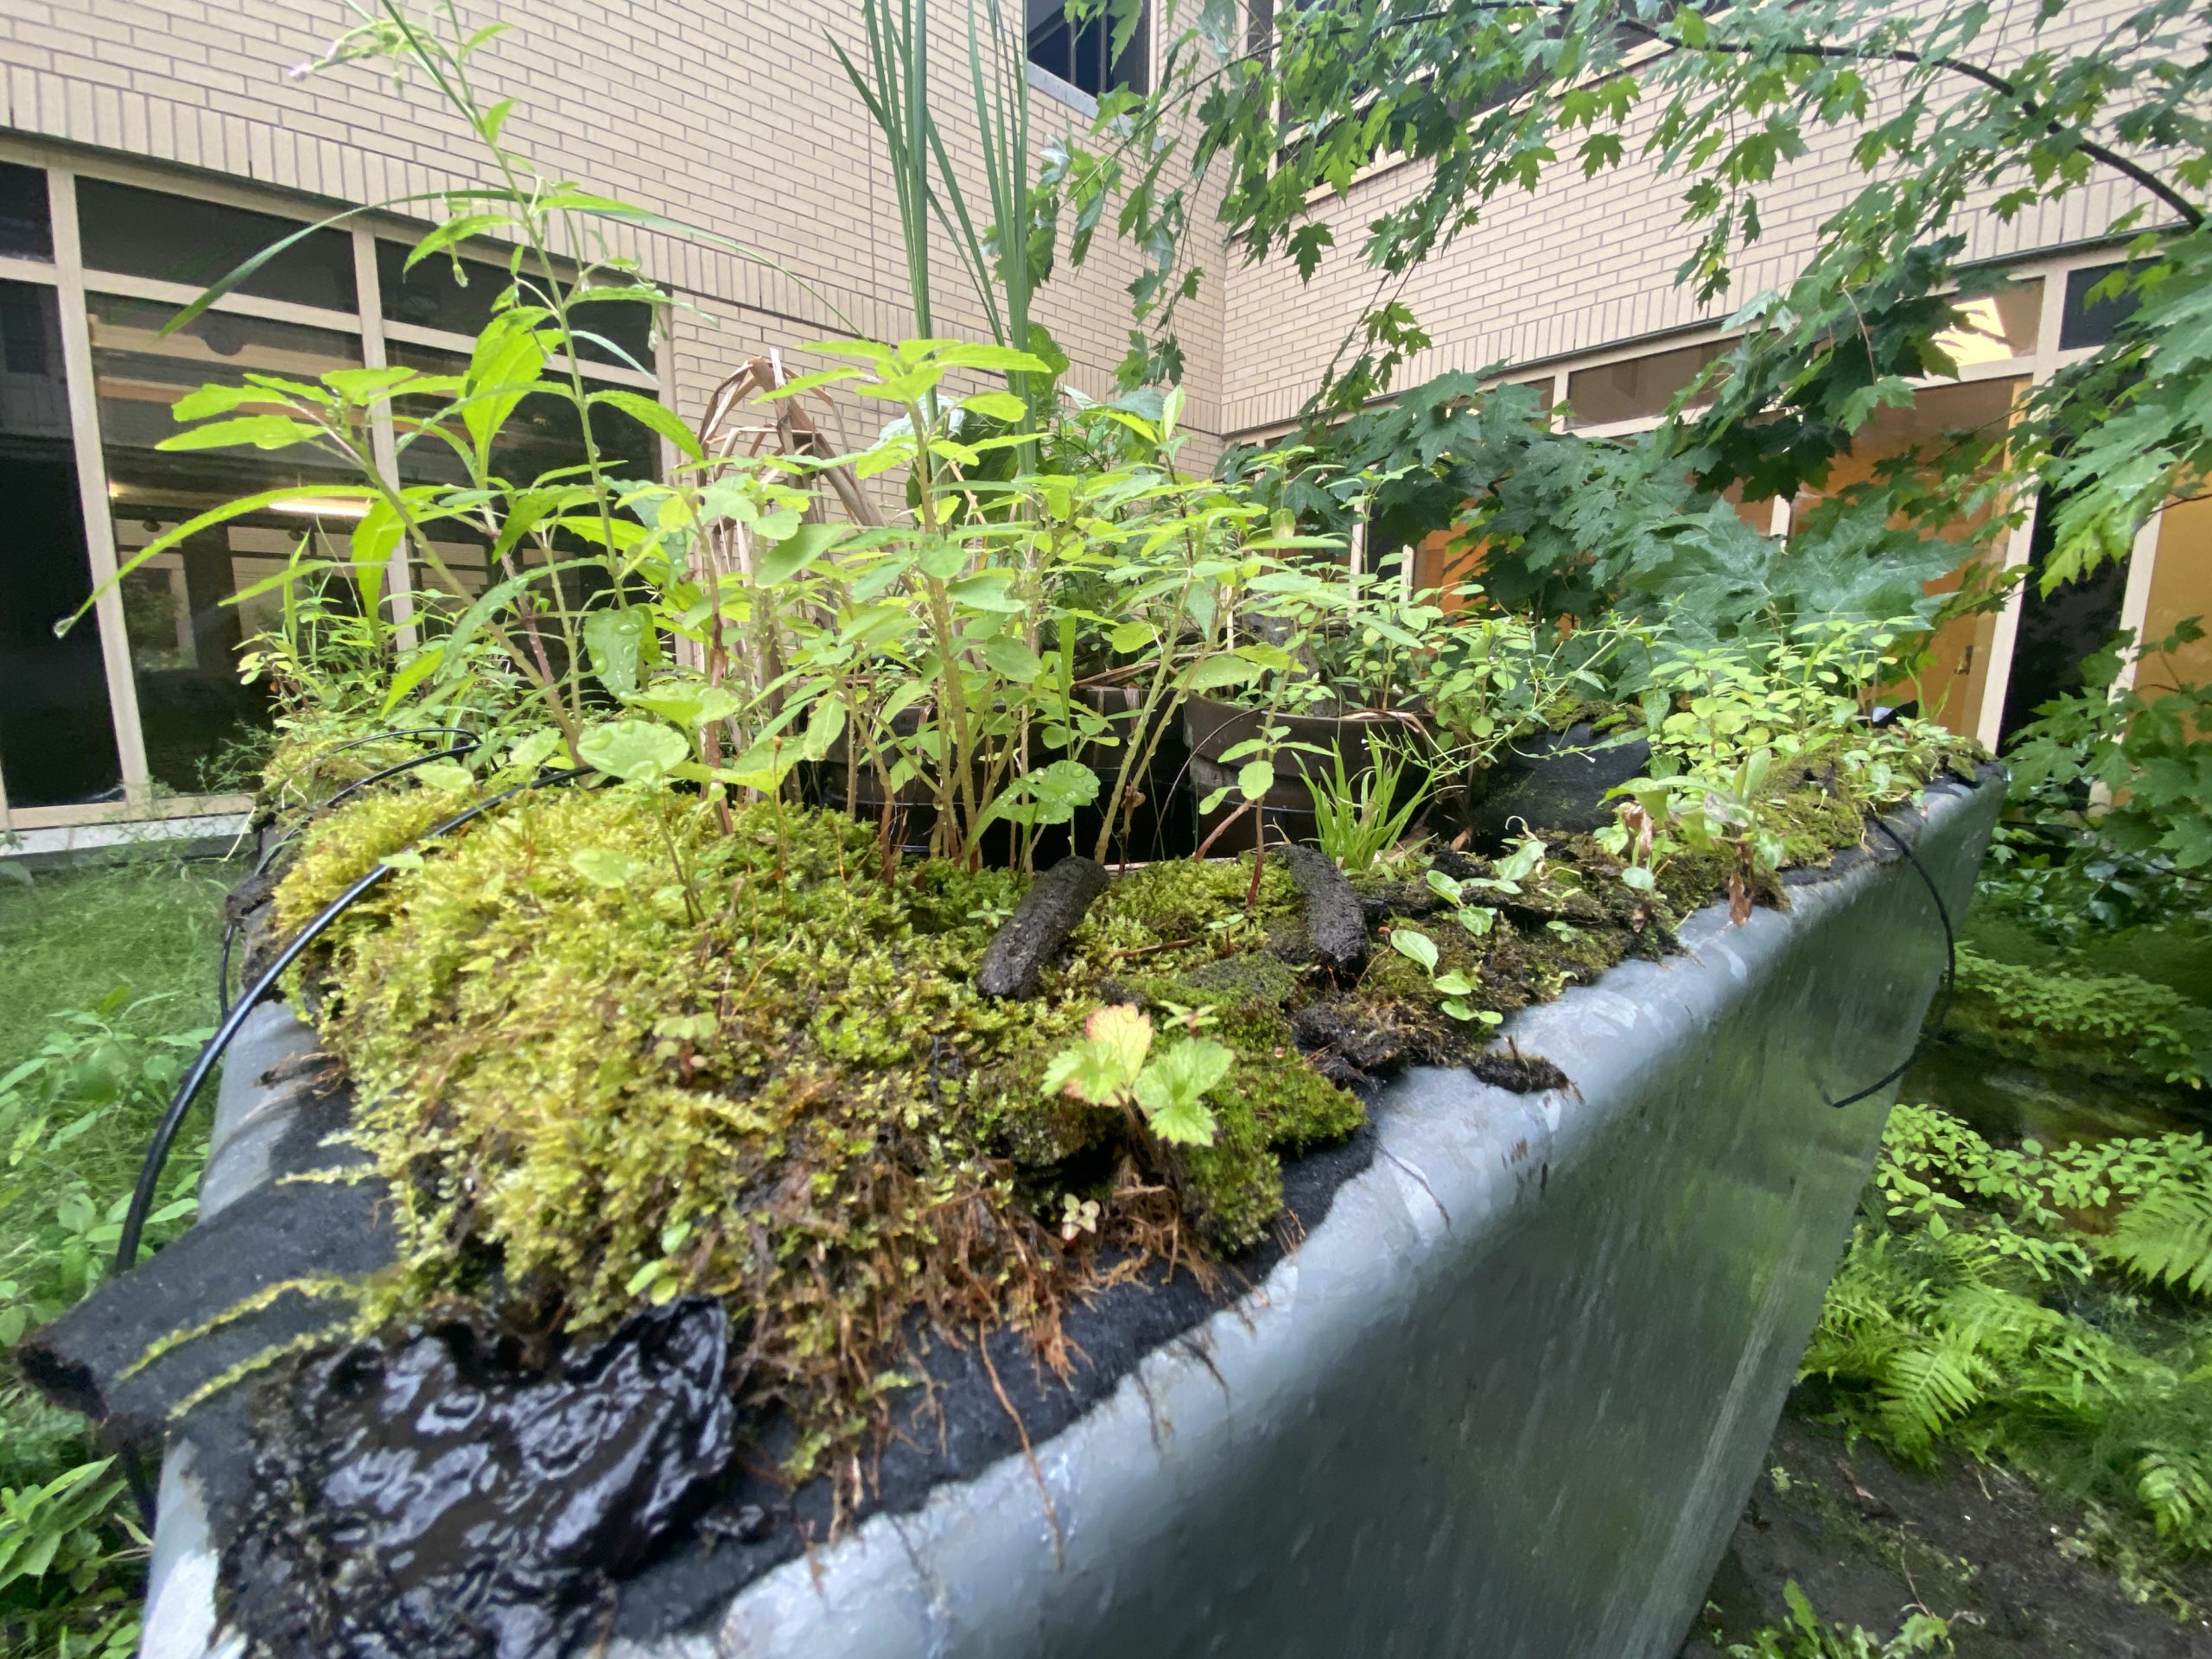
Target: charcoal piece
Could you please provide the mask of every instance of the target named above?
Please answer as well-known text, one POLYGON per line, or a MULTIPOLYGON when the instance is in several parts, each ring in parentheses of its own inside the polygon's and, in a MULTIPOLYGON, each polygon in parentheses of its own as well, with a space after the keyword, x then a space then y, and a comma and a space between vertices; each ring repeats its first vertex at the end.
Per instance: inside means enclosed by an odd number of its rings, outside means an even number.
POLYGON ((1482 1082, 1509 1091, 1525 1094, 1573 1088, 1572 1081, 1557 1065, 1540 1056, 1523 1055, 1516 1047, 1506 1052, 1487 1051, 1468 1061, 1468 1069, 1482 1082))
POLYGON ((586 1648, 612 1624, 616 1580, 642 1567, 715 1497, 735 1442, 727 1316, 717 1301, 694 1297, 637 1315, 601 1344, 541 1370, 524 1365, 518 1348, 474 1317, 415 1325, 345 1349, 276 1376, 256 1396, 253 1482, 232 1535, 219 1541, 227 1611, 257 1654, 272 1659, 531 1659, 586 1648))
POLYGON ((1041 969, 1058 951, 1109 884, 1109 874, 1101 863, 1077 855, 1062 860, 1039 877, 985 950, 976 979, 978 989, 988 996, 1026 998, 1038 994, 1041 969))
POLYGON ((1365 962, 1368 950, 1367 920, 1357 894, 1332 860, 1314 849, 1290 845, 1280 852, 1302 896, 1306 934, 1319 961, 1333 970, 1355 969, 1365 962))
POLYGON ((1354 1087, 1394 1071, 1403 1056, 1406 1045, 1402 1035, 1353 1016, 1336 1003, 1318 1001, 1299 1008, 1291 1017, 1294 1039, 1300 1051, 1312 1056, 1320 1074, 1344 1087, 1354 1087))

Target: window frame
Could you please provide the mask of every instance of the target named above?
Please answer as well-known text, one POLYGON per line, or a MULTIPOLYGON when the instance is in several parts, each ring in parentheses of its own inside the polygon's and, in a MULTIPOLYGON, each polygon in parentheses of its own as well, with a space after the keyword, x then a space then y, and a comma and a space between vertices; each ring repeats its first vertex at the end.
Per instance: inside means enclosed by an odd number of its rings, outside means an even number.
MULTIPOLYGON (((41 832, 40 843, 76 844, 89 826, 205 820, 202 825, 174 824, 173 833, 227 833, 252 804, 246 796, 168 792, 155 783, 149 768, 121 593, 112 583, 119 563, 94 380, 88 303, 96 294, 181 306, 200 296, 194 286, 88 268, 82 260, 75 182, 84 176, 216 202, 309 225, 329 215, 327 205, 246 188, 222 177, 181 178, 175 172, 122 156, 76 155, 10 135, 0 137, 0 159, 46 175, 54 251, 53 260, 0 254, 0 277, 54 290, 60 318, 63 371, 92 586, 99 594, 91 619, 99 642, 123 785, 123 800, 11 809, 0 779, 0 855, 22 844, 26 832, 41 832)), ((350 222, 357 308, 350 313, 246 295, 228 294, 212 303, 214 311, 342 333, 359 340, 364 366, 385 367, 388 340, 467 353, 474 344, 470 335, 385 319, 376 251, 378 240, 415 241, 426 228, 391 216, 363 213, 350 222)), ((588 359, 575 365, 595 382, 661 396, 671 381, 672 360, 664 331, 657 328, 651 373, 588 359)), ((393 622, 402 642, 414 640, 413 571, 405 556, 396 553, 386 581, 393 622)), ((390 410, 381 406, 372 419, 372 447, 380 470, 397 477, 397 454, 390 410)), ((460 247, 467 257, 504 264, 512 250, 485 242, 460 247)), ((570 367, 564 356, 548 365, 556 373, 570 367)))

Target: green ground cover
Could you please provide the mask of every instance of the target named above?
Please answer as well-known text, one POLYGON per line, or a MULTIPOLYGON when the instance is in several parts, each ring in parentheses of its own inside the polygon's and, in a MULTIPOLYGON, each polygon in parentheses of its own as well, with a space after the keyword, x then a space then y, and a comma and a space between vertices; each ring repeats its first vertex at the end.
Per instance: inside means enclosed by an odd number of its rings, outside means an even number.
MULTIPOLYGON (((146 1138, 178 1074, 213 1020, 221 893, 237 876, 233 866, 162 858, 0 880, 0 1655, 10 1659, 130 1653, 136 1647, 146 1544, 123 1472, 100 1456, 80 1418, 45 1407, 20 1382, 10 1356, 21 1335, 88 1292, 103 1275, 146 1138)), ((188 1224, 205 1144, 205 1127, 195 1125, 180 1142, 169 1165, 155 1241, 188 1224)))

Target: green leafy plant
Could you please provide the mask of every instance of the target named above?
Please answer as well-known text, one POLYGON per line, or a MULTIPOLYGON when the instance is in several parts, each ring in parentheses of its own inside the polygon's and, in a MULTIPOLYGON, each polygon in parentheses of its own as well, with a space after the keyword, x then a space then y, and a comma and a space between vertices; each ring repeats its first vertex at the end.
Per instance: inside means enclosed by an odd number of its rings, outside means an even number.
POLYGON ((1895 1636, 1885 1640, 1855 1625, 1841 1630, 1821 1619, 1799 1586, 1793 1580, 1785 1583, 1783 1595, 1789 1615, 1787 1624, 1758 1631, 1748 1644, 1732 1644, 1726 1650, 1731 1659, 1909 1659, 1910 1656, 1950 1653, 1953 1649, 1948 1622, 1922 1609, 1909 1615, 1895 1636))
POLYGON ((2200 1295, 2207 1286, 2212 1160, 2201 1137, 2177 1135, 2090 1146, 1996 1147, 1955 1120, 1929 1108, 1902 1106, 1893 1111, 1867 1205, 1830 1291, 1801 1373, 1846 1425, 1906 1459, 1928 1462, 1945 1447, 2006 1461, 2054 1493, 2141 1527, 2171 1550, 2212 1550, 2212 1376, 2203 1366, 2204 1320, 2159 1313, 2127 1287, 2132 1278, 2200 1295))
POLYGON ((2153 673, 2155 660, 2202 639, 2202 627, 2193 619, 2139 650, 2125 632, 2083 664, 2083 686, 2043 706, 2007 748, 2013 834, 2004 837, 1994 855, 2015 887, 2045 890, 2054 933, 2158 917, 2179 906, 2202 907, 2212 891, 2212 829, 2203 808, 2212 791, 2212 687, 2141 679, 2120 689, 2121 671, 2133 664, 2139 677, 2153 673))
POLYGON ((2045 964, 2033 967, 1994 960, 1965 945, 1956 951, 1956 997, 1948 1028, 1966 1039, 2023 1057, 2059 1058, 2086 1071, 2118 1071, 2202 1089, 2212 1072, 2212 1016, 2168 986, 2126 974, 2098 975, 2070 972, 2045 964))
POLYGON ((16 1624, 35 1641, 52 1647, 19 1649, 120 1658, 136 1652, 143 1628, 135 1598, 113 1594, 118 1571, 142 1561, 149 1542, 130 1515, 126 1484, 110 1458, 74 1465, 38 1486, 0 1487, 0 1636, 16 1624), (89 1617, 72 1617, 73 1602, 89 1617))
POLYGON ((1430 977, 1432 987, 1442 996, 1441 1009, 1454 1020, 1493 1027, 1502 1023, 1503 1014, 1492 1010, 1478 1009, 1466 1000, 1479 988, 1465 974, 1453 969, 1439 973, 1440 952, 1435 942, 1426 934, 1402 922, 1393 926, 1388 937, 1394 951, 1421 967, 1430 977))
POLYGON ((1149 1016, 1133 1006, 1110 1005, 1095 1011, 1086 1022, 1084 1039, 1054 1056, 1045 1072, 1044 1091, 1065 1094, 1096 1105, 1141 1111, 1153 1135, 1168 1143, 1211 1147, 1217 1124, 1204 1097, 1225 1077, 1233 1058, 1230 1050, 1209 1039, 1192 1037, 1153 1052, 1154 1033, 1149 1016))
MULTIPOLYGON (((122 1476, 78 1423, 37 1403, 15 1371, 10 1351, 28 1331, 55 1317, 100 1283, 111 1258, 145 1132, 206 1033, 179 1029, 181 998, 114 991, 97 1007, 60 1017, 35 1051, 0 1075, 0 1648, 11 1654, 129 1655, 139 1635, 138 1599, 147 1545, 122 1476)), ((148 1232, 156 1245, 189 1224, 205 1151, 204 1135, 187 1134, 171 1162, 148 1232)), ((127 872, 107 881, 143 880, 127 872)))
POLYGON ((1313 804, 1319 849, 1350 874, 1370 871, 1381 855, 1398 845, 1433 788, 1430 775, 1405 751, 1380 743, 1372 767, 1360 772, 1356 781, 1348 772, 1341 749, 1331 750, 1332 771, 1319 779, 1310 770, 1302 775, 1313 804))
POLYGON ((1867 709, 1876 690, 1897 667, 1893 649, 1907 625, 1824 621, 1802 624, 1780 639, 1678 651, 1662 658, 1642 701, 1654 759, 1649 775, 1618 786, 1621 820, 1599 832, 1600 842, 1624 861, 1624 880, 1649 891, 1659 866, 1676 853, 1725 855, 1732 918, 1747 920, 1755 895, 1786 860, 1835 842, 1838 828, 1856 829, 1866 811, 1916 798, 1921 787, 1968 748, 1933 722, 1906 717, 1874 724, 1867 709), (1814 823, 1805 820, 1807 784, 1815 785, 1814 823))

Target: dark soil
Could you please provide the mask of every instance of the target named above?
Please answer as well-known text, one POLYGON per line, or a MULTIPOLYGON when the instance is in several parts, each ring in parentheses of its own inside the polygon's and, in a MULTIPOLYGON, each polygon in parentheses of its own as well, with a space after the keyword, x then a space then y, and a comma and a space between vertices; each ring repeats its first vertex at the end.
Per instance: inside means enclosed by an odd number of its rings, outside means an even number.
POLYGON ((1784 1413, 1762 1474, 1713 1582, 1699 1624, 1681 1649, 1681 1659, 1698 1659, 1785 1619, 1783 1586, 1794 1580, 1824 1620, 1842 1630, 1855 1624, 1885 1640, 1921 1608, 1948 1620, 1959 1659, 2169 1659, 2212 1655, 2212 1564, 2158 1565, 2152 1582, 2115 1567, 2082 1516, 2055 1509, 2029 1484, 2004 1471, 1960 1459, 1936 1475, 1898 1468, 1867 1443, 1848 1449, 1840 1433, 1784 1413))

